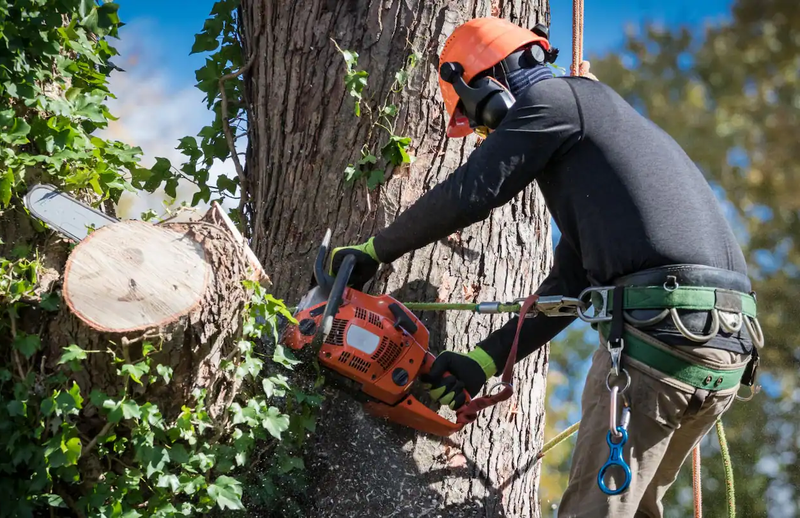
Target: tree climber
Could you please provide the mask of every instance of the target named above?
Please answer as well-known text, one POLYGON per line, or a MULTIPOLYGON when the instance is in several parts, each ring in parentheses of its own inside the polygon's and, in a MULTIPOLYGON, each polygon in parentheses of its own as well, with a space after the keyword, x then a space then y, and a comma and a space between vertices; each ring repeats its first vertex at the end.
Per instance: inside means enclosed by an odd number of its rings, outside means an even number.
MULTIPOLYGON (((600 346, 594 353, 582 397, 582 417, 567 488, 560 505, 559 516, 662 517, 662 499, 692 449, 734 401, 740 382, 754 375, 758 346, 763 345, 744 256, 714 194, 698 168, 673 139, 594 77, 555 77, 548 65, 557 55, 543 26, 528 30, 498 18, 473 19, 453 30, 440 55, 440 86, 449 118, 447 136, 458 139, 474 131, 486 137, 468 160, 364 244, 334 249, 330 264, 335 272, 347 253, 358 258, 351 282, 358 288, 375 275, 379 267, 488 217, 493 209, 510 201, 535 179, 561 235, 555 250, 553 268, 535 293, 579 297, 587 287, 597 315, 610 314, 604 321, 592 323, 600 334, 600 346), (617 444, 624 433, 630 476, 599 473, 608 459, 612 440, 617 444), (608 424, 612 404, 624 408, 620 427, 608 424)), ((457 410, 465 402, 464 389, 473 398, 505 362, 519 321, 516 316, 466 353, 441 352, 425 380, 434 399, 457 410)), ((523 322, 516 361, 526 358, 576 319, 538 315, 523 322)))

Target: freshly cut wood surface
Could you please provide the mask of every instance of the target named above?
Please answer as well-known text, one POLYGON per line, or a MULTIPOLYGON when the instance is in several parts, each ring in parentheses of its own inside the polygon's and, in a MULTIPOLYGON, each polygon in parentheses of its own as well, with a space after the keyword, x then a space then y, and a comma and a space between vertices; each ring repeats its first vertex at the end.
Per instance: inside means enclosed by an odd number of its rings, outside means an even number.
POLYGON ((89 326, 100 331, 120 333, 160 326, 171 322, 190 312, 200 301, 206 288, 210 271, 203 247, 195 240, 183 234, 141 221, 129 220, 101 228, 79 243, 68 259, 64 277, 64 298, 71 311, 89 326))

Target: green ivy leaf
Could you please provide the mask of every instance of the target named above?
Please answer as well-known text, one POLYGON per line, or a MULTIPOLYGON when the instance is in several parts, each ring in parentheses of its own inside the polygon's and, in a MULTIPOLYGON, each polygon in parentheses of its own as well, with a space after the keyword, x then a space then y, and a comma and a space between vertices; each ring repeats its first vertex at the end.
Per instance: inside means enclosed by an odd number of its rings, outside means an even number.
POLYGON ((216 186, 221 191, 226 190, 232 195, 236 193, 237 186, 238 184, 236 180, 232 179, 225 175, 220 175, 217 179, 216 186))
POLYGON ((43 295, 39 303, 39 306, 46 311, 51 312, 59 311, 58 310, 60 306, 60 298, 56 293, 50 292, 43 295))
POLYGON ((288 429, 290 422, 289 416, 281 413, 279 409, 271 406, 267 411, 262 423, 265 429, 274 437, 280 441, 282 432, 288 429))
POLYGON ((282 344, 276 344, 275 351, 273 355, 273 361, 282 365, 291 370, 292 370, 294 365, 301 363, 300 360, 297 360, 290 351, 285 348, 282 344))
POLYGON ((5 207, 9 205, 11 198, 15 182, 15 178, 12 170, 9 167, 0 177, 0 207, 5 207))
POLYGON ((346 183, 352 183, 360 177, 360 170, 351 164, 348 164, 344 171, 345 179, 346 183))
POLYGON ((27 334, 23 332, 19 332, 13 342, 13 347, 21 353, 28 359, 30 358, 40 349, 41 345, 40 339, 38 335, 31 334, 27 334))
POLYGON ((13 400, 6 405, 7 412, 8 410, 9 417, 16 417, 14 416, 27 417, 27 404, 25 401, 13 400))
POLYGON ((286 455, 282 455, 279 460, 278 467, 279 473, 284 474, 288 473, 295 469, 305 469, 304 463, 302 458, 286 455))
POLYGON ((406 163, 411 163, 411 159, 408 154, 407 149, 411 143, 411 137, 401 137, 396 135, 392 135, 389 140, 381 149, 381 153, 384 158, 391 163, 396 166, 406 163))
POLYGON ((72 344, 68 346, 63 348, 63 352, 61 357, 58 363, 59 365, 70 362, 75 362, 83 360, 87 358, 87 353, 81 348, 77 344, 72 344))
POLYGON ((221 475, 216 479, 214 483, 209 485, 207 489, 208 495, 218 505, 220 509, 242 510, 244 508, 241 502, 242 490, 240 483, 235 479, 225 475, 221 475))
POLYGON ((191 49, 190 55, 193 54, 213 51, 219 46, 219 42, 215 36, 206 32, 202 32, 195 35, 195 41, 191 49))
POLYGON ((169 384, 173 375, 173 371, 172 367, 165 365, 159 364, 156 368, 157 372, 163 379, 165 384, 169 384))
POLYGON ((396 105, 392 104, 391 105, 385 106, 381 109, 381 114, 388 117, 392 117, 396 116, 398 109, 396 105))
POLYGON ((286 390, 290 390, 288 380, 285 376, 278 374, 278 375, 263 379, 262 382, 262 386, 268 398, 285 396, 286 390))
POLYGON ((125 419, 139 419, 141 416, 141 411, 139 405, 135 402, 131 400, 126 400, 121 403, 121 410, 122 414, 125 419))
POLYGON ((371 171, 369 176, 367 179, 367 187, 371 190, 380 185, 384 183, 384 170, 380 169, 376 169, 371 171))
POLYGON ((177 476, 172 474, 161 474, 158 478, 156 485, 158 487, 167 488, 173 493, 177 493, 181 485, 179 480, 177 476))
POLYGON ((66 466, 76 465, 81 455, 82 450, 82 446, 81 442, 79 438, 75 437, 68 440, 65 444, 64 451, 66 458, 66 466))
POLYGON ((120 375, 124 376, 128 376, 135 382, 142 386, 141 377, 149 372, 149 367, 146 363, 142 362, 137 364, 123 364, 120 370, 120 375))

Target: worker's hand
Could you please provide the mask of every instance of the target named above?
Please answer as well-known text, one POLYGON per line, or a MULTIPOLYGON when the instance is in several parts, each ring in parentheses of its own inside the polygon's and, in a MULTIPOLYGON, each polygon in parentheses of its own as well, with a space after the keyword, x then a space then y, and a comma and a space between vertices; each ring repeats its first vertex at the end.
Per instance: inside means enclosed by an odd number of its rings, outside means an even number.
POLYGON ((435 360, 429 373, 421 376, 420 380, 428 391, 433 399, 444 405, 448 405, 452 409, 456 410, 464 404, 466 400, 464 389, 473 397, 478 394, 487 379, 495 374, 496 368, 492 359, 482 348, 477 347, 467 354, 448 351, 441 353, 435 360))
POLYGON ((579 66, 579 74, 580 76, 589 78, 595 81, 598 81, 597 77, 590 72, 590 61, 582 61, 579 66))
POLYGON ((329 273, 334 276, 338 271, 346 255, 352 255, 356 257, 356 262, 348 284, 356 289, 361 290, 364 284, 372 278, 376 273, 381 263, 376 254, 373 243, 374 238, 370 238, 368 241, 362 244, 335 248, 332 252, 329 273))

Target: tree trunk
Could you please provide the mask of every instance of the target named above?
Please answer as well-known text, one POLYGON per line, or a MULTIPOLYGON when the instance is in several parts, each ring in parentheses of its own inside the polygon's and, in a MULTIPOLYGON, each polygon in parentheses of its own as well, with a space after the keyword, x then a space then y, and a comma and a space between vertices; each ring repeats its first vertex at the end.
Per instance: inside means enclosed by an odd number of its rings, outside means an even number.
MULTIPOLYGON (((445 138, 446 115, 437 82, 438 54, 450 32, 467 18, 497 14, 523 26, 550 22, 545 0, 467 1, 347 1, 270 2, 250 0, 242 3, 244 50, 258 56, 247 75, 249 133, 247 163, 253 248, 274 281, 274 293, 292 305, 309 289, 313 259, 327 226, 333 229, 333 246, 361 242, 392 221, 396 215, 455 169, 477 145, 474 137, 452 141, 445 138), (369 191, 363 181, 348 186, 342 172, 361 158, 362 144, 376 155, 388 136, 369 122, 390 93, 396 75, 414 49, 420 56, 403 91, 390 98, 399 108, 395 133, 412 138, 413 164, 386 168, 384 185, 369 191), (353 99, 344 88, 345 63, 331 39, 342 49, 358 52, 358 69, 369 71, 360 117, 354 116, 353 99)), ((444 441, 367 416, 356 403, 341 395, 327 399, 307 464, 313 471, 311 492, 316 508, 308 510, 308 516, 369 516, 526 517, 539 515, 537 494, 539 467, 534 458, 542 443, 547 347, 516 365, 514 398, 483 413, 475 424, 444 441)), ((373 293, 389 293, 402 301, 435 301, 509 300, 530 294, 551 267, 550 219, 538 189, 533 185, 507 205, 494 211, 487 220, 408 255, 385 267, 366 289, 373 293)), ((505 321, 498 317, 422 313, 435 352, 446 349, 466 351, 505 321)))

